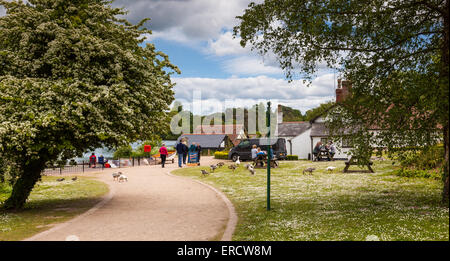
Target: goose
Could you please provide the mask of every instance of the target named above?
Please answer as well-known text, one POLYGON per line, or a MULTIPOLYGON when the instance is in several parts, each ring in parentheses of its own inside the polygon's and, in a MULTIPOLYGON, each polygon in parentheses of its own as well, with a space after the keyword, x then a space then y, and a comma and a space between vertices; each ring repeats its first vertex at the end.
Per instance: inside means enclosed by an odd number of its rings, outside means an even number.
POLYGON ((327 169, 327 170, 331 172, 337 167, 332 166, 328 166, 327 169))
POLYGON ((239 161, 240 156, 237 156, 237 160, 236 160, 235 164, 239 166, 240 164, 240 159, 239 161))
POLYGON ((314 168, 310 167, 308 168, 304 170, 303 169, 303 174, 305 174, 305 172, 309 172, 309 174, 313 174, 311 173, 316 169, 314 168))

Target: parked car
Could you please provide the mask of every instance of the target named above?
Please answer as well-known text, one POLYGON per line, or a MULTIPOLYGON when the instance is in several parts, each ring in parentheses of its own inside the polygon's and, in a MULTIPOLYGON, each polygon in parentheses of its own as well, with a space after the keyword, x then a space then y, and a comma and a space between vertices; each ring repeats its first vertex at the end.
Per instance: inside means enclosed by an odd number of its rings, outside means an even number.
MULTIPOLYGON (((238 145, 230 149, 228 154, 228 158, 235 162, 238 158, 241 160, 251 160, 251 150, 253 145, 260 147, 262 151, 267 151, 266 139, 246 139, 241 141, 238 145)), ((279 138, 273 143, 272 147, 273 154, 276 159, 286 159, 287 153, 285 139, 279 138)))

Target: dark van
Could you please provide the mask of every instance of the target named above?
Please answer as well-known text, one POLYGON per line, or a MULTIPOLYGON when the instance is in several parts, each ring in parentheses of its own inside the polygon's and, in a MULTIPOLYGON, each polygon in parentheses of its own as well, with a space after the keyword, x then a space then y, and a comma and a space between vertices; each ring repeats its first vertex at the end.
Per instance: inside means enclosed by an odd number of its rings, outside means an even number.
MULTIPOLYGON (((240 160, 251 160, 251 150, 253 145, 260 147, 262 151, 267 151, 267 139, 246 139, 241 141, 238 145, 234 147, 229 151, 228 158, 235 162, 238 158, 238 155, 240 160)), ((275 141, 271 141, 273 154, 276 159, 285 159, 287 154, 285 139, 279 138, 275 141)))

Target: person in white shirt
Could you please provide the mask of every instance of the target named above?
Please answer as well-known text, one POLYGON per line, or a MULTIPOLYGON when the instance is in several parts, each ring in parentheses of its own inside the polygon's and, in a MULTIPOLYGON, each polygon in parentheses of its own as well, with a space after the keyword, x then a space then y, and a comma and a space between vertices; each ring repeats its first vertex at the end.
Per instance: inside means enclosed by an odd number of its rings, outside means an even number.
POLYGON ((251 156, 252 160, 255 160, 257 156, 257 151, 258 153, 257 148, 257 146, 255 145, 253 145, 251 151, 251 156))

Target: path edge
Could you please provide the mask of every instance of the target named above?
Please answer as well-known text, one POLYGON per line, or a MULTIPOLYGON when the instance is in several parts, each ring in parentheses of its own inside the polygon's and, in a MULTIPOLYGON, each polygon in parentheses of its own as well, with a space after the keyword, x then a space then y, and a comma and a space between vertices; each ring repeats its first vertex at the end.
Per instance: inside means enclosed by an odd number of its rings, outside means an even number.
POLYGON ((172 170, 164 173, 166 173, 166 175, 176 178, 188 180, 195 182, 204 186, 212 190, 213 191, 223 200, 227 207, 229 214, 229 218, 224 232, 220 241, 232 241, 232 236, 236 228, 237 223, 238 219, 234 206, 224 193, 216 188, 210 185, 197 180, 186 177, 179 176, 172 174, 172 170))
POLYGON ((106 183, 102 181, 99 181, 107 185, 109 190, 108 194, 102 197, 101 201, 99 202, 89 209, 81 214, 65 222, 59 224, 49 229, 22 240, 23 241, 34 241, 48 234, 63 228, 79 220, 92 214, 109 202, 113 197, 115 193, 115 191, 113 187, 106 183))

